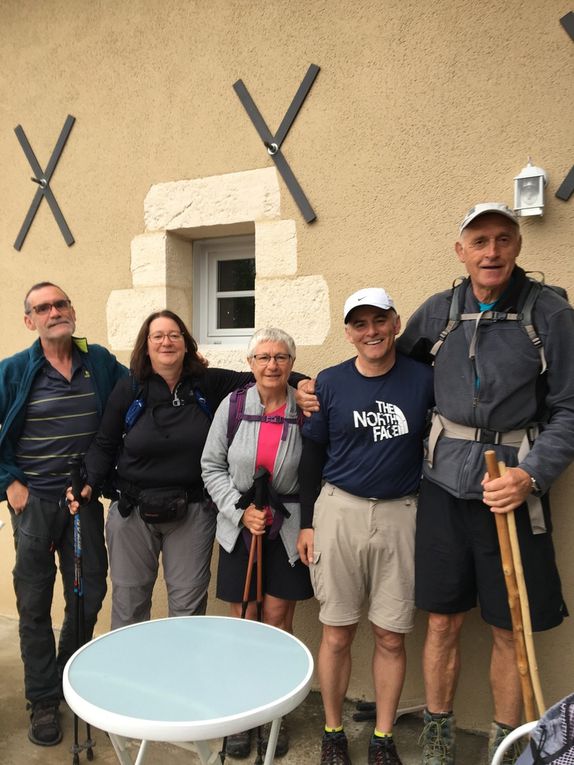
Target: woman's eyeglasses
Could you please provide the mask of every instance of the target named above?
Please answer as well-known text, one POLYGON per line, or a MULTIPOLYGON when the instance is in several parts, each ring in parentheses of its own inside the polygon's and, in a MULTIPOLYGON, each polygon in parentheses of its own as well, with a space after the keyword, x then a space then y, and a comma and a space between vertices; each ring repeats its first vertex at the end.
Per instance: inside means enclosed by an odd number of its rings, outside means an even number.
POLYGON ((280 354, 271 355, 267 354, 253 354, 252 357, 256 362, 259 366, 265 366, 269 364, 273 360, 279 365, 284 365, 288 363, 292 358, 290 354, 284 354, 280 353, 280 354))
POLYGON ((167 337, 171 342, 175 343, 183 339, 184 336, 182 332, 174 331, 169 332, 155 332, 148 335, 148 339, 155 344, 161 344, 167 337))

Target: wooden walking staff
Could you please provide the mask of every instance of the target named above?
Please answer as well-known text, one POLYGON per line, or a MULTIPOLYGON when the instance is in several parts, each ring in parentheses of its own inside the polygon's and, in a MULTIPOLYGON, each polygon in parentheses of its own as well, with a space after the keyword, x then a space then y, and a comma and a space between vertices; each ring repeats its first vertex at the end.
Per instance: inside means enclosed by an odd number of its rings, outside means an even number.
MULTIPOLYGON (((520 547, 517 530, 515 513, 512 511, 506 514, 518 589, 524 630, 524 634, 530 675, 539 716, 543 715, 546 710, 540 679, 534 644, 528 595, 525 580, 520 547)), ((499 461, 498 466, 501 477, 505 474, 507 469, 504 462, 499 461)))
MULTIPOLYGON (((510 538, 509 527, 507 516, 510 513, 494 513, 506 586, 511 617, 517 664, 521 684, 526 722, 538 719, 534 699, 534 692, 530 672, 518 586, 510 538)), ((496 457, 496 453, 492 450, 487 450, 484 455, 489 476, 492 479, 501 477, 496 457)))

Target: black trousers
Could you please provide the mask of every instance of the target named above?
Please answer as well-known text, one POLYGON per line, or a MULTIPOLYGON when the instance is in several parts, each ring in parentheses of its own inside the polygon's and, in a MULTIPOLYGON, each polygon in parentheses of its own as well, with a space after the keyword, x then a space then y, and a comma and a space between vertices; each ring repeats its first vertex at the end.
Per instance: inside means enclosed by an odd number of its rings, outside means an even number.
MULTIPOLYGON (((24 669, 26 698, 31 702, 47 699, 59 699, 62 695, 61 677, 65 664, 77 647, 75 623, 76 596, 74 592, 74 562, 73 519, 67 510, 61 509, 57 503, 30 496, 23 512, 17 515, 10 509, 16 554, 13 578, 19 617, 20 646, 24 669), (56 572, 56 552, 58 556, 65 598, 65 613, 57 653, 52 625, 51 613, 56 572)), ((90 639, 107 589, 107 558, 103 530, 103 506, 97 501, 93 501, 81 509, 82 560, 85 622, 84 633, 86 641, 90 639)))

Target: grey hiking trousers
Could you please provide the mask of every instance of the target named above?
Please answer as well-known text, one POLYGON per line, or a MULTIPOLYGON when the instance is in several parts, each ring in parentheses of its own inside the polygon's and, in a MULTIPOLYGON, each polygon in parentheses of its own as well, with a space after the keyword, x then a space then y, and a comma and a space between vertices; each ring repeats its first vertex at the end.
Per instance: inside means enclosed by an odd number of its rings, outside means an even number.
POLYGON ((216 514, 211 503, 203 501, 189 504, 186 517, 180 521, 170 523, 148 524, 141 519, 137 506, 133 508, 129 516, 125 518, 120 515, 116 502, 111 503, 106 524, 106 539, 108 547, 112 588, 112 614, 111 628, 114 629, 150 619, 153 589, 158 575, 159 559, 161 553, 164 577, 167 586, 169 616, 187 616, 206 613, 207 591, 210 579, 210 565, 215 534, 216 514))

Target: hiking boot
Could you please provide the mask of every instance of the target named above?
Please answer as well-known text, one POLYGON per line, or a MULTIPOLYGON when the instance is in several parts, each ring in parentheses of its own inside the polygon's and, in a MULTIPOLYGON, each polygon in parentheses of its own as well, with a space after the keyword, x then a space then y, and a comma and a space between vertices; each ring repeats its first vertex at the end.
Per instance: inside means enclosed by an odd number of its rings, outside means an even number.
POLYGON ((455 719, 453 714, 443 715, 430 713, 425 709, 423 715, 424 727, 418 742, 422 749, 422 765, 455 765, 455 719))
MULTIPOLYGON (((504 739, 514 728, 500 724, 493 720, 491 725, 491 729, 489 737, 488 758, 488 762, 491 762, 498 747, 504 739)), ((502 765, 513 765, 521 754, 523 747, 520 739, 514 742, 504 754, 502 761, 502 765)))
POLYGON ((247 730, 227 737, 226 750, 227 755, 236 759, 244 759, 250 756, 251 750, 251 730, 247 730))
POLYGON ((43 700, 28 704, 27 708, 32 710, 30 716, 31 720, 28 733, 29 740, 35 744, 41 746, 53 746, 58 744, 62 739, 62 733, 60 725, 58 712, 59 704, 59 700, 43 700))
POLYGON ((346 735, 344 731, 334 733, 324 733, 322 741, 320 765, 352 765, 348 752, 348 744, 346 735))
POLYGON ((394 741, 392 736, 382 737, 372 736, 369 746, 368 753, 368 765, 403 765, 398 755, 394 741))
MULTIPOLYGON (((289 738, 288 727, 285 719, 282 719, 281 722, 275 750, 275 757, 280 758, 287 754, 289 747, 289 738)), ((262 735, 262 754, 266 754, 271 728, 271 723, 267 723, 263 728, 262 735)))

